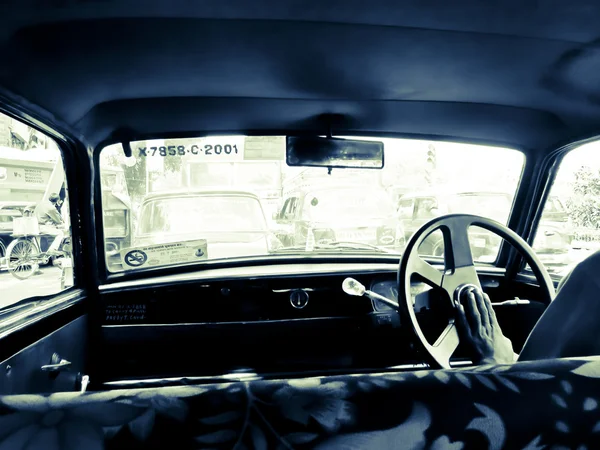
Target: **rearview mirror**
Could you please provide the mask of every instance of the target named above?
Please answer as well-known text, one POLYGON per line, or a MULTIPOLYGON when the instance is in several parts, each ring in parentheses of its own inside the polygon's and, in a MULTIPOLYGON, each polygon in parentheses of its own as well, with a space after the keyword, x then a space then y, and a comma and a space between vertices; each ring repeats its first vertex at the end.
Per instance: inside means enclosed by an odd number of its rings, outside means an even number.
POLYGON ((286 159, 288 166, 304 166, 338 168, 349 168, 382 169, 384 165, 383 143, 378 141, 368 141, 332 138, 288 136, 286 143, 286 159))

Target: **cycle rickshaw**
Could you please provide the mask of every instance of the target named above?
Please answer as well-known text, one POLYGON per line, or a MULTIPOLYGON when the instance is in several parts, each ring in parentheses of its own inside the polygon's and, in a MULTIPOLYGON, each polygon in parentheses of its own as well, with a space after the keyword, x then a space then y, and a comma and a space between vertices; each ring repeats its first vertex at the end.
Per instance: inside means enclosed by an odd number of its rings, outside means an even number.
POLYGON ((45 266, 52 262, 59 262, 63 269, 71 267, 70 260, 71 245, 70 238, 64 238, 59 248, 59 255, 50 255, 47 250, 42 251, 42 238, 45 234, 43 229, 38 222, 31 209, 26 209, 23 213, 23 217, 15 218, 13 222, 13 239, 8 246, 6 250, 6 260, 8 269, 11 274, 17 278, 23 280, 29 278, 38 271, 40 266, 45 266))

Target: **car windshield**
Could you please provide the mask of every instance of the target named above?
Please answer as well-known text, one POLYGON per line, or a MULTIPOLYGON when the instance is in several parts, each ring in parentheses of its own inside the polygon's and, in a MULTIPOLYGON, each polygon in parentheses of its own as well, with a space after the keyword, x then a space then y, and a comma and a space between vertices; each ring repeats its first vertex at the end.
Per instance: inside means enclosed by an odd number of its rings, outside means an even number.
MULTIPOLYGON (((357 138, 384 142, 384 169, 333 169, 310 167, 290 167, 285 163, 286 136, 212 136, 201 138, 170 139, 131 142, 132 156, 126 157, 119 143, 102 148, 100 157, 102 180, 106 255, 108 268, 112 272, 155 266, 174 265, 205 260, 292 255, 369 253, 401 255, 408 238, 425 222, 419 212, 427 208, 427 214, 454 212, 482 214, 506 224, 523 168, 524 157, 521 152, 508 148, 391 138, 363 137, 357 138), (107 201, 116 192, 105 188, 120 184, 124 180, 118 196, 107 201), (423 191, 436 192, 426 201, 417 197, 423 191), (449 192, 469 193, 453 198, 447 196, 449 192)), ((489 261, 497 256, 498 246, 495 241, 487 240, 484 254, 474 253, 476 260, 489 261)), ((439 256, 440 242, 428 242, 420 251, 426 255, 439 256)))

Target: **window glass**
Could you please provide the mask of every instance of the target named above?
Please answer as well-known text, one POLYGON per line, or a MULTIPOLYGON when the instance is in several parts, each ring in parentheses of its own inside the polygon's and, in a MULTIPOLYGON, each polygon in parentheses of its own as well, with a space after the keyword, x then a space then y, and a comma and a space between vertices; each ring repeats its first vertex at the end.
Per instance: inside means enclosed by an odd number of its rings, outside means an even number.
MULTIPOLYGON (((180 264, 205 260, 254 256, 263 258, 284 253, 300 256, 311 253, 401 254, 408 237, 428 220, 446 213, 481 213, 507 224, 525 158, 522 153, 512 149, 463 144, 373 137, 359 137, 384 143, 385 165, 381 170, 357 169, 333 169, 309 167, 288 167, 285 161, 285 136, 211 136, 211 137, 144 141, 132 142, 133 157, 125 158, 121 145, 112 145, 102 149, 100 153, 106 254, 109 270, 115 271, 180 264), (125 185, 117 180, 124 176, 125 185)), ((496 240, 484 238, 481 231, 474 234, 478 245, 486 244, 479 261, 495 261, 499 247, 496 240)), ((423 247, 425 255, 437 256, 441 247, 438 240, 423 247)))
POLYGON ((600 248, 600 142, 593 142, 574 149, 563 158, 546 202, 534 241, 533 248, 550 273, 562 276, 569 272, 576 264, 600 248))
POLYGON ((15 119, 0 113, 0 309, 27 299, 54 295, 74 285, 69 211, 69 198, 61 152, 54 140, 15 119))

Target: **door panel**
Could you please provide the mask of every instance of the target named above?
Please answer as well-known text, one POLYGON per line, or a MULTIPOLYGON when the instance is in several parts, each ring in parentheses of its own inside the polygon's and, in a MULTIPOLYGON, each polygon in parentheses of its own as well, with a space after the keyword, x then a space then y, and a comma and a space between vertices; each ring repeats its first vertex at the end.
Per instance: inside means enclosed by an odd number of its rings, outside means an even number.
MULTIPOLYGON (((48 334, 0 363, 0 393, 7 395, 31 393, 58 392, 80 390, 80 378, 85 371, 87 352, 87 316, 81 316, 48 334), (52 373, 43 371, 41 367, 50 363, 54 353, 67 360, 71 363, 66 370, 52 373)), ((43 320, 53 322, 47 325, 55 326, 58 317, 54 315, 43 320)), ((35 325, 27 328, 30 332, 34 332, 35 325)), ((37 326, 43 325, 37 322, 37 326)))

